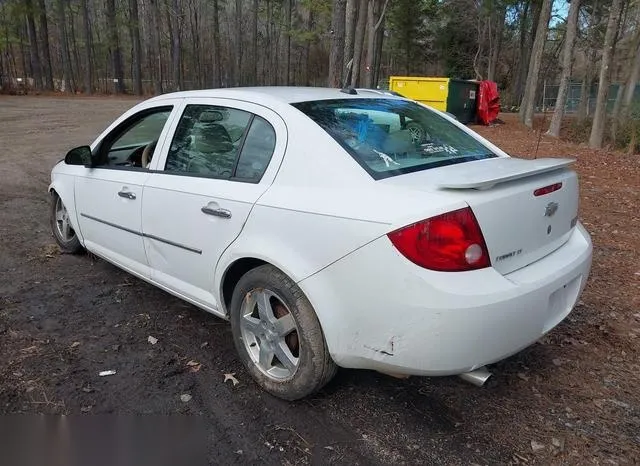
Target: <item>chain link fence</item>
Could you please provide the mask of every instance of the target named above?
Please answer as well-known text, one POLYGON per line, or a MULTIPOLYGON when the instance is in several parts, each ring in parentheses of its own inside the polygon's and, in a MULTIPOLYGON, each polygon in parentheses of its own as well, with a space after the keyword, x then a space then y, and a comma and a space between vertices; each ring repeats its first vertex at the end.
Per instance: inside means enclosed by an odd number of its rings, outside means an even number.
MULTIPOLYGON (((573 114, 577 113, 582 97, 582 82, 575 82, 570 84, 567 94, 567 98, 564 110, 565 114, 573 114)), ((559 84, 549 84, 545 82, 543 87, 542 96, 542 105, 541 110, 544 112, 553 112, 556 106, 559 88, 559 84)), ((618 93, 622 87, 620 83, 614 83, 610 85, 607 98, 607 113, 612 113, 618 93)), ((595 109, 598 89, 598 85, 594 85, 589 91, 587 98, 587 116, 592 115, 595 109)), ((636 86, 634 94, 634 103, 640 102, 640 86, 636 86)))

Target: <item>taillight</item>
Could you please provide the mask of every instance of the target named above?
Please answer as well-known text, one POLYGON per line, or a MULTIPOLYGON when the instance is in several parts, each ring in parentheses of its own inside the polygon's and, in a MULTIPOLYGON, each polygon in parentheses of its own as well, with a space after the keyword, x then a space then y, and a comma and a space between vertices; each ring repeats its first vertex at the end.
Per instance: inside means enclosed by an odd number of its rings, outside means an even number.
POLYGON ((404 227, 387 235, 395 247, 408 259, 414 263, 425 268, 438 271, 466 271, 490 267, 490 259, 484 239, 478 223, 471 209, 469 207, 447 213, 404 227))

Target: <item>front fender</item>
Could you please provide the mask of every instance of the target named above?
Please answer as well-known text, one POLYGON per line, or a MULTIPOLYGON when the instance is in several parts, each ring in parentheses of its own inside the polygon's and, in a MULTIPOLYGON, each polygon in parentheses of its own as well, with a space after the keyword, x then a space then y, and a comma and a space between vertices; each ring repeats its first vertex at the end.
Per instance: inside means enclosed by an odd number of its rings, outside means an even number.
POLYGON ((75 181, 75 176, 58 172, 53 169, 51 182, 48 188, 49 192, 52 196, 54 191, 62 200, 69 214, 69 220, 81 244, 84 246, 84 238, 79 227, 78 214, 76 208, 74 187, 75 181))

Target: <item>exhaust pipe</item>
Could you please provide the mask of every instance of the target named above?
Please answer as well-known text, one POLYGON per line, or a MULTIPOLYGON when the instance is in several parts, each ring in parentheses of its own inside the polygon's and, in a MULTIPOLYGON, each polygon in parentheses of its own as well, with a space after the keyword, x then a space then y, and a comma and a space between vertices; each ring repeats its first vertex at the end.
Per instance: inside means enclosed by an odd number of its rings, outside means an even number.
POLYGON ((470 372, 459 374, 459 377, 463 380, 472 384, 478 387, 482 387, 485 383, 493 374, 487 370, 485 366, 482 367, 470 372))

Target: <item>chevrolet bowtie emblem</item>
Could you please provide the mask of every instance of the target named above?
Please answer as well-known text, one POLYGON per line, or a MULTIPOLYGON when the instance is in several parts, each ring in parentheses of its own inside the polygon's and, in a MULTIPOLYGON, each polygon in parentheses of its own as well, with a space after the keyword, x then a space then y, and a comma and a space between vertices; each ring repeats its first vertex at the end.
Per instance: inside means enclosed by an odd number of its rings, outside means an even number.
POLYGON ((555 202, 551 202, 546 206, 545 211, 545 217, 551 217, 557 212, 559 205, 559 204, 555 202))

